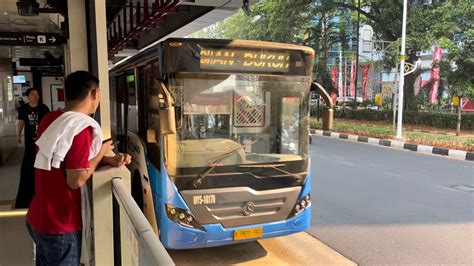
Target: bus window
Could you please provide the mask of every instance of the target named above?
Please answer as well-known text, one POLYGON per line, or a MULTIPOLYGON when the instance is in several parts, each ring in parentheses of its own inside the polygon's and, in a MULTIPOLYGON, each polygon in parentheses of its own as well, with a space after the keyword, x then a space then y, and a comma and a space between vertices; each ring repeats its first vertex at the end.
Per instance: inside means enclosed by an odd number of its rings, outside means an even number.
POLYGON ((111 133, 113 138, 117 138, 117 112, 116 114, 117 108, 117 98, 116 93, 117 95, 116 88, 116 78, 112 76, 109 80, 109 84, 110 88, 109 92, 110 94, 110 105, 111 133))
POLYGON ((116 77, 116 92, 117 90, 116 99, 117 99, 116 103, 117 121, 116 125, 117 131, 117 138, 118 142, 117 148, 119 152, 127 152, 127 129, 128 97, 128 89, 126 85, 125 75, 120 75, 116 77))
POLYGON ((127 129, 131 131, 131 132, 138 133, 138 123, 137 114, 138 116, 137 96, 136 89, 135 76, 132 71, 125 76, 126 80, 125 81, 128 92, 128 114, 127 129))
POLYGON ((293 97, 282 97, 281 100, 281 110, 282 108, 281 117, 281 135, 280 150, 282 154, 299 154, 299 142, 298 142, 300 134, 300 107, 302 103, 301 98, 293 97))

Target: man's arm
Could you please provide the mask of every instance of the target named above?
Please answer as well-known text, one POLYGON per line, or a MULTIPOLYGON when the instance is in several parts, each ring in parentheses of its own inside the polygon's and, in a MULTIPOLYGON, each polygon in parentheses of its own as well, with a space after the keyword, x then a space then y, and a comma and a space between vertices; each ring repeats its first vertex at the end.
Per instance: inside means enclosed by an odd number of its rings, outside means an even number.
POLYGON ((82 187, 92 175, 95 171, 102 160, 104 156, 107 153, 103 146, 98 155, 93 158, 94 159, 89 160, 89 167, 88 169, 80 170, 68 170, 66 171, 67 175, 67 182, 68 186, 72 189, 76 189, 82 187))
POLYGON ((17 138, 17 143, 20 144, 21 142, 21 137, 23 129, 25 124, 24 120, 18 120, 17 138))
POLYGON ((72 189, 76 189, 82 187, 95 171, 103 158, 107 153, 113 150, 113 145, 112 141, 108 141, 102 144, 102 146, 98 154, 90 160, 88 160, 92 143, 91 131, 85 130, 74 137, 73 142, 65 158, 64 163, 66 170, 66 184, 72 189))
POLYGON ((114 156, 104 156, 101 161, 100 164, 101 165, 107 165, 115 167, 119 167, 123 165, 127 165, 131 163, 131 156, 127 154, 124 154, 120 153, 114 156))

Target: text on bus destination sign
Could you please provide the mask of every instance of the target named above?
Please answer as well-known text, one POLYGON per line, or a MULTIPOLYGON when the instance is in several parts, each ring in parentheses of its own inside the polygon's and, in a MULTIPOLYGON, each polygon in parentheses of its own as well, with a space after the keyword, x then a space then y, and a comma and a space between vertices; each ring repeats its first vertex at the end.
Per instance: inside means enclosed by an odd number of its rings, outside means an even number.
POLYGON ((248 71, 257 71, 280 72, 288 72, 289 70, 290 57, 289 53, 278 52, 258 51, 232 50, 224 50, 202 49, 200 53, 201 57, 200 60, 201 68, 206 69, 248 71))

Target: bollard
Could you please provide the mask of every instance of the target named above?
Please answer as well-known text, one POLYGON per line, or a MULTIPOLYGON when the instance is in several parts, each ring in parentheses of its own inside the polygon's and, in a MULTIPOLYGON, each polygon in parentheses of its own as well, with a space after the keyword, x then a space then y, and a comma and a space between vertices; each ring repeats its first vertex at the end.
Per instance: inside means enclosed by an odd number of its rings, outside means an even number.
POLYGON ((322 127, 324 131, 331 131, 333 128, 333 108, 325 108, 322 112, 322 127))

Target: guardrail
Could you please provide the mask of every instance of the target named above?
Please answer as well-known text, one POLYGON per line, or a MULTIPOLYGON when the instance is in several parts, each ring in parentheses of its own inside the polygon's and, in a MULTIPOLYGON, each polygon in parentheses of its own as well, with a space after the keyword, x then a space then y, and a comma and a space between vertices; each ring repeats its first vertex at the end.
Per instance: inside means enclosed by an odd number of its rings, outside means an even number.
POLYGON ((87 208, 83 208, 90 214, 84 217, 91 217, 85 221, 83 238, 84 240, 82 261, 86 266, 105 265, 174 265, 174 263, 154 232, 150 224, 132 197, 130 191, 130 170, 123 166, 118 168, 102 167, 95 172, 93 178, 87 182, 87 189, 84 197, 87 208))
MULTIPOLYGON (((120 239, 122 239, 121 244, 121 262, 127 264, 129 262, 133 265, 174 265, 174 263, 164 247, 155 234, 150 224, 132 197, 124 182, 119 178, 112 178, 112 184, 114 197, 119 205, 120 219, 120 239), (130 252, 133 254, 123 254, 124 252, 123 244, 130 245, 130 252), (124 243, 127 239, 129 243, 124 243), (125 232, 126 236, 123 235, 125 232)), ((114 216, 117 217, 117 216, 114 212, 114 216)))

